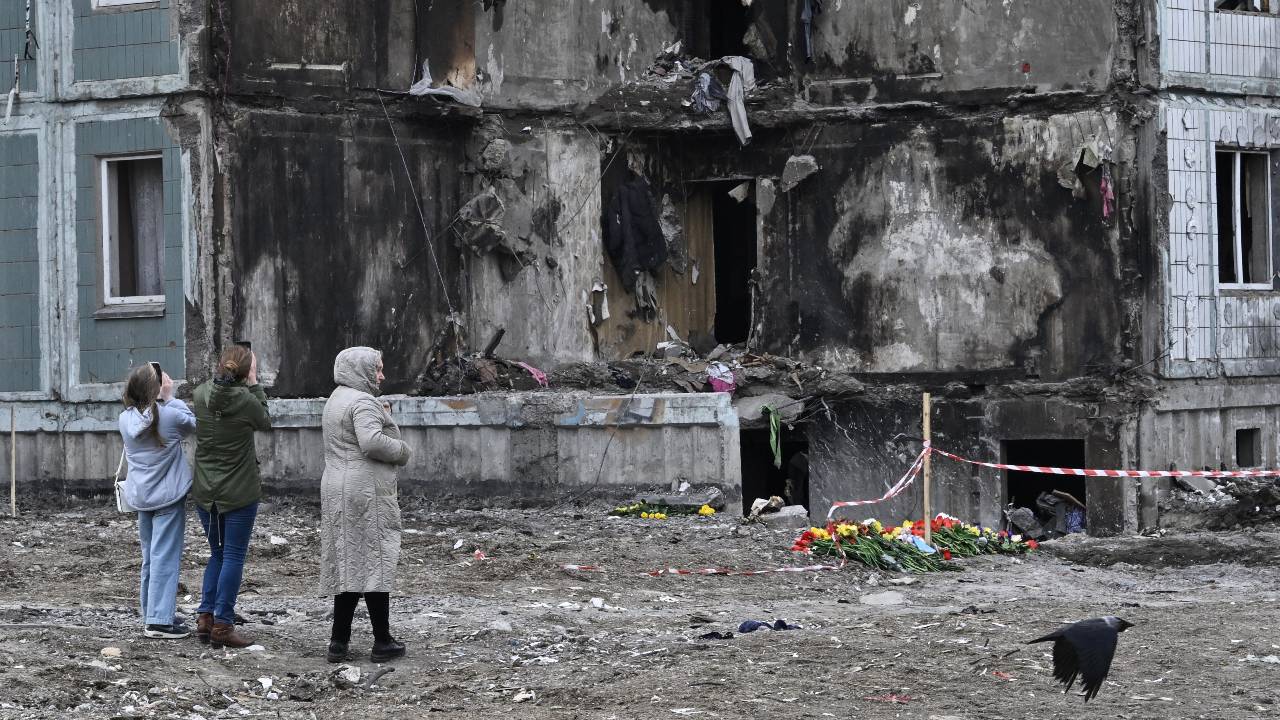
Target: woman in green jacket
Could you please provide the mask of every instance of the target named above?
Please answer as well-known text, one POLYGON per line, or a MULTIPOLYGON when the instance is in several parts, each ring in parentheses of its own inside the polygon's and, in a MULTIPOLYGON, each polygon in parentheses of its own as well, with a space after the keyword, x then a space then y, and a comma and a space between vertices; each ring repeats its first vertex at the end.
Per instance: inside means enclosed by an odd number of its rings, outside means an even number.
POLYGON ((247 647, 253 642, 235 631, 235 607, 252 530, 262 493, 253 432, 271 430, 265 394, 258 384, 256 356, 247 348, 236 344, 224 351, 214 377, 194 390, 194 409, 197 421, 194 481, 191 492, 211 550, 210 560, 204 574, 197 624, 197 638, 215 647, 247 647))

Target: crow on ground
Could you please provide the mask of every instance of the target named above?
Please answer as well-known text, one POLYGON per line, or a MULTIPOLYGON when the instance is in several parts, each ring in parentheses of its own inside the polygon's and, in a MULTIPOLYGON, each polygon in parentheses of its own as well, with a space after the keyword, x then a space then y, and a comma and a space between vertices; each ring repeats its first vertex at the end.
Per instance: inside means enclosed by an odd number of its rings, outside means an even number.
POLYGON ((1086 702, 1096 696, 1109 671, 1119 634, 1134 625, 1118 617, 1108 616, 1081 621, 1067 625, 1049 634, 1029 642, 1029 644, 1054 640, 1053 658, 1055 679, 1066 685, 1065 693, 1070 690, 1077 677, 1081 676, 1086 702))

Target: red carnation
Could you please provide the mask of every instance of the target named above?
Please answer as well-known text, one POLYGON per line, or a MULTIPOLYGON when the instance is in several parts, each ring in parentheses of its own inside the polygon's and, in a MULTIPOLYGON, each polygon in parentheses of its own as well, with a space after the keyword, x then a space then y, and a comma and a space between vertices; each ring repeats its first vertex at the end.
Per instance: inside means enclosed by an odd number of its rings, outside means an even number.
POLYGON ((952 557, 951 552, 947 549, 942 549, 943 560, 950 561, 952 557))
POLYGON ((1030 539, 1026 542, 1029 549, 1034 550, 1038 549, 1039 544, 1035 539, 1030 539))

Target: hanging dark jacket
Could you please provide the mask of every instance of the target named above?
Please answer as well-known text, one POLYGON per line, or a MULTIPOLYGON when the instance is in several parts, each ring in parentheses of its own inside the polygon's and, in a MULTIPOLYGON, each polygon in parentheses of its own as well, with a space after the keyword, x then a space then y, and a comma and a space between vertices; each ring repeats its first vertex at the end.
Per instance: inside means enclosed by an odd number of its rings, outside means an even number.
POLYGON ((636 176, 619 186, 607 209, 604 229, 606 249, 627 291, 634 291, 637 273, 657 269, 667 258, 666 241, 660 226, 658 213, 647 183, 642 177, 636 176))

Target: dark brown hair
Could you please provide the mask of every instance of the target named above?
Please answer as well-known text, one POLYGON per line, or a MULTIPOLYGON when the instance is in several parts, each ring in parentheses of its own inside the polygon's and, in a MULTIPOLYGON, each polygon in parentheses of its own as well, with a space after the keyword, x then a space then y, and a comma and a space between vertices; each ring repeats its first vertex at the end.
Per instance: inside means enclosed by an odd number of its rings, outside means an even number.
POLYGON ((141 414, 149 410, 151 414, 149 433, 159 446, 163 447, 165 444, 160 432, 159 424, 160 420, 158 407, 156 401, 160 391, 162 382, 152 365, 148 363, 135 368, 128 377, 122 401, 125 407, 137 409, 141 414))
POLYGON ((222 375, 229 376, 236 381, 246 379, 252 364, 252 351, 240 345, 232 345, 223 351, 219 364, 218 373, 222 375))

